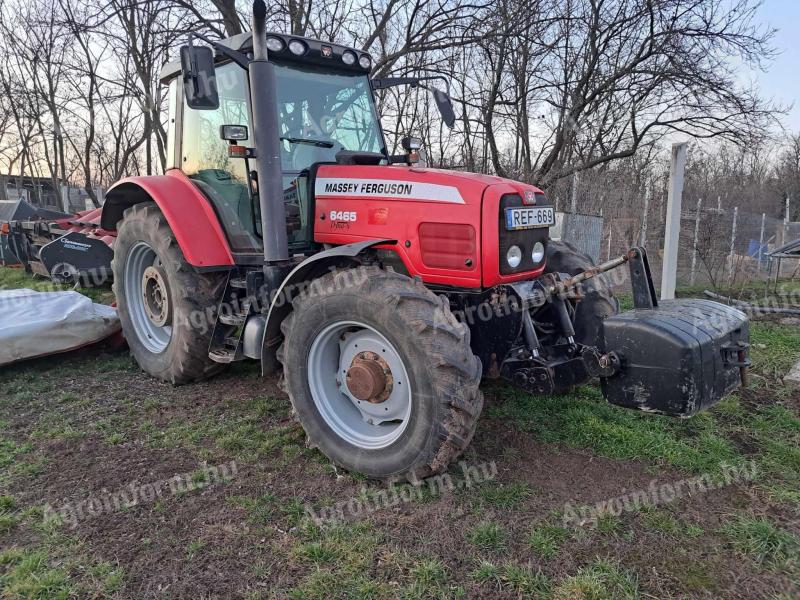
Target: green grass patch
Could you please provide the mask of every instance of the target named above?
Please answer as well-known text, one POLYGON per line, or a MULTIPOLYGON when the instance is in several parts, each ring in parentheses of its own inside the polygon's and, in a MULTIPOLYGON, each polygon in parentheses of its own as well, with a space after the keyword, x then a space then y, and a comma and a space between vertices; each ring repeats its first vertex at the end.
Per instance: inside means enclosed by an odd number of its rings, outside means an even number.
POLYGON ((409 570, 408 575, 410 582, 401 593, 401 598, 408 600, 421 600, 431 598, 449 598, 453 597, 452 591, 447 586, 450 576, 448 570, 440 560, 433 558, 425 558, 413 564, 409 570))
POLYGON ((394 588, 387 583, 374 580, 365 574, 353 573, 343 574, 328 570, 320 570, 313 573, 300 585, 288 591, 287 597, 291 600, 360 600, 388 598, 395 597, 394 588))
POLYGON ((487 504, 496 508, 511 509, 518 508, 532 493, 529 484, 522 482, 518 482, 506 484, 502 484, 494 481, 490 481, 481 485, 479 489, 479 494, 482 500, 487 504))
POLYGON ((552 559, 558 555, 561 546, 570 536, 569 530, 559 526, 543 524, 532 528, 529 538, 529 543, 533 552, 541 558, 552 559))
POLYGON ((798 512, 800 512, 800 490, 799 490, 792 486, 782 485, 770 485, 763 488, 767 495, 772 501, 792 507, 798 512))
POLYGON ((4 468, 13 464, 18 458, 21 455, 27 454, 33 449, 33 445, 29 443, 18 444, 11 440, 4 437, 0 436, 0 468, 4 468))
MULTIPOLYGON (((97 561, 87 554, 81 542, 53 531, 37 528, 40 533, 40 539, 33 547, 11 547, 0 552, 0 596, 5 599, 13 600, 85 598, 104 598, 110 596, 124 585, 124 571, 119 567, 107 562, 97 561)), ((21 526, 32 526, 36 511, 21 511, 24 518, 21 526)))
POLYGON ((325 542, 308 542, 300 545, 296 548, 296 555, 306 561, 314 563, 332 563, 340 559, 340 555, 338 549, 334 546, 325 542))
POLYGON ((609 513, 604 513, 597 516, 596 527, 599 532, 609 535, 613 535, 618 532, 622 525, 621 521, 619 517, 609 513))
POLYGON ((660 533, 670 537, 679 538, 693 538, 703 534, 703 529, 695 524, 688 524, 681 521, 666 510, 657 509, 647 506, 641 511, 640 516, 642 524, 646 529, 660 533))
POLYGON ((777 379, 783 377, 800 357, 800 328, 772 322, 751 322, 750 327, 750 341, 753 346, 751 353, 753 371, 764 376, 777 379))
POLYGON ((234 506, 239 506, 244 508, 248 514, 248 520, 252 523, 259 525, 267 525, 272 522, 276 512, 277 503, 277 499, 274 494, 268 493, 255 498, 243 496, 236 496, 228 498, 228 503, 234 506))
POLYGON ((224 419, 213 416, 207 416, 191 420, 176 420, 162 430, 149 421, 143 422, 140 426, 140 433, 144 435, 151 447, 162 448, 181 448, 194 451, 198 451, 210 445, 238 458, 247 459, 257 459, 269 457, 288 447, 295 447, 304 452, 303 436, 302 429, 293 425, 288 426, 280 425, 266 428, 262 418, 253 413, 247 413, 242 415, 226 415, 224 419))
POLYGON ((299 529, 300 543, 290 549, 289 555, 296 560, 313 563, 318 567, 297 586, 288 592, 288 597, 294 599, 382 598, 391 596, 393 588, 383 581, 376 580, 369 576, 381 539, 368 523, 339 524, 323 528, 316 526, 309 522, 299 529))
POLYGON ((481 550, 493 552, 499 552, 505 550, 507 543, 507 533, 500 524, 489 522, 485 522, 477 525, 468 533, 468 540, 476 547, 481 550))
POLYGON ((551 582, 545 575, 538 571, 534 571, 531 567, 518 565, 514 563, 507 563, 499 565, 488 561, 481 561, 476 569, 471 572, 471 578, 483 584, 515 592, 519 597, 540 600, 551 598, 551 582))
POLYGON ((750 557, 759 563, 771 568, 782 569, 797 566, 800 559, 800 539, 795 534, 777 527, 766 518, 757 518, 746 516, 738 516, 724 525, 720 530, 724 535, 730 539, 737 551, 750 557))
POLYGON ((689 420, 680 420, 618 408, 606 403, 598 387, 584 386, 568 396, 550 397, 529 395, 509 387, 494 386, 491 391, 503 399, 487 411, 490 417, 509 422, 518 429, 536 435, 541 441, 591 449, 601 455, 617 459, 647 459, 664 462, 688 471, 718 473, 722 462, 735 463, 742 459, 727 440, 721 436, 714 419, 708 412, 689 420))
MULTIPOLYGON (((24 269, 20 268, 16 268, 0 267, 0 289, 16 289, 25 288, 43 292, 72 290, 72 286, 57 284, 51 280, 40 276, 36 276, 26 273, 24 269)), ((110 304, 114 301, 114 295, 110 288, 106 287, 99 287, 97 288, 82 288, 77 291, 89 297, 94 301, 99 303, 110 304)))
MULTIPOLYGON (((566 397, 545 397, 526 394, 508 386, 494 385, 487 390, 501 399, 486 411, 488 416, 509 423, 520 431, 529 432, 544 442, 591 449, 596 454, 622 460, 647 459, 657 463, 665 463, 689 472, 721 475, 723 464, 738 466, 744 464, 746 458, 756 460, 762 474, 775 479, 800 484, 800 418, 785 406, 777 405, 744 407, 737 394, 724 399, 709 411, 704 411, 689 419, 683 420, 622 409, 606 403, 598 387, 585 385, 566 397)), ((755 371, 770 380, 783 375, 800 355, 800 328, 767 322, 753 322, 751 326, 751 336, 754 346, 751 352, 755 371)))
POLYGON ((201 539, 196 539, 198 540, 194 540, 187 545, 186 554, 187 558, 191 560, 198 556, 207 547, 207 542, 201 539))
POLYGON ((599 560, 591 565, 580 569, 577 574, 564 579, 557 584, 553 591, 552 600, 559 600, 589 599, 594 600, 637 600, 640 596, 638 581, 634 575, 622 569, 613 563, 605 560, 599 560))
POLYGON ((49 564, 47 555, 40 551, 25 549, 11 548, 0 553, 0 586, 3 590, 3 597, 8 598, 53 600, 67 599, 77 595, 77 590, 64 569, 59 567, 53 567, 49 564))

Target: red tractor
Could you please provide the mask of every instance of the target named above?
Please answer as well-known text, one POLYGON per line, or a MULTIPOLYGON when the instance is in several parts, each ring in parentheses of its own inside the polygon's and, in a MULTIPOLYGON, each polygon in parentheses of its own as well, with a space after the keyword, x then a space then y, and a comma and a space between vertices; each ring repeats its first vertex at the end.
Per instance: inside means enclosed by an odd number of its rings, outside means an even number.
MULTIPOLYGON (((599 376, 605 398, 616 405, 687 417, 736 388, 747 367, 748 321, 742 312, 706 300, 657 302, 645 253, 640 248, 598 267, 567 243, 548 240, 555 209, 537 187, 491 176, 426 168, 416 165, 419 141, 404 139, 404 155, 389 155, 376 111, 374 91, 394 85, 429 86, 430 78, 370 79, 371 57, 364 52, 328 42, 265 32, 265 3, 255 1, 252 32, 218 42, 197 36, 181 49, 181 62, 165 66, 161 78, 169 87, 168 171, 163 176, 125 178, 108 191, 100 227, 117 232, 113 261, 114 286, 124 333, 139 365, 151 375, 178 385, 208 377, 235 360, 260 359, 264 375, 283 371, 285 387, 310 443, 340 466, 382 479, 420 478, 442 470, 470 444, 482 408, 481 377, 503 378, 521 389, 537 394, 562 393, 599 376), (603 271, 629 263, 636 309, 621 315, 603 271)), ((430 87, 445 122, 452 127, 455 115, 448 95, 430 87)))

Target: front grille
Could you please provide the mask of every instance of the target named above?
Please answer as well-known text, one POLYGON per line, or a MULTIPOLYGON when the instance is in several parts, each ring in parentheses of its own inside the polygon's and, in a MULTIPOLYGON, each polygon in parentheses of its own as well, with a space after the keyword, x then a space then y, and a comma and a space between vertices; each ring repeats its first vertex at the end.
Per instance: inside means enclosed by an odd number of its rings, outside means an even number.
MULTIPOLYGON (((508 194, 501 197, 500 201, 499 218, 498 224, 499 228, 499 267, 501 275, 509 275, 533 270, 540 267, 544 261, 534 264, 531 255, 534 244, 538 241, 542 242, 546 249, 549 236, 549 228, 541 228, 511 231, 506 230, 505 208, 525 206, 520 195, 514 194, 508 194), (522 253, 522 261, 518 267, 513 269, 507 264, 506 255, 509 248, 514 245, 520 246, 522 253)), ((536 194, 536 206, 549 206, 542 194, 536 194)))

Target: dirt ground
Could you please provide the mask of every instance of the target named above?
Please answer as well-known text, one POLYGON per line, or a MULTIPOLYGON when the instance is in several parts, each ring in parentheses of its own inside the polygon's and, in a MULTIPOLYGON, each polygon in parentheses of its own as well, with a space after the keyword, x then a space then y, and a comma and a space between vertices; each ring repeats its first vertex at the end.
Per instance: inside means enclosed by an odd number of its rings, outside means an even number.
POLYGON ((211 381, 175 388, 144 375, 125 352, 95 348, 0 369, 0 595, 5 598, 536 598, 570 599, 641 598, 800 598, 800 391, 784 386, 780 377, 800 354, 800 327, 770 322, 753 324, 754 378, 751 386, 687 422, 644 415, 606 405, 592 385, 567 397, 539 399, 498 384, 485 385, 486 405, 473 446, 445 478, 392 489, 334 469, 322 455, 305 447, 303 431, 294 421, 276 379, 261 379, 255 364, 238 364, 211 381), (705 487, 688 484, 704 475, 705 487))

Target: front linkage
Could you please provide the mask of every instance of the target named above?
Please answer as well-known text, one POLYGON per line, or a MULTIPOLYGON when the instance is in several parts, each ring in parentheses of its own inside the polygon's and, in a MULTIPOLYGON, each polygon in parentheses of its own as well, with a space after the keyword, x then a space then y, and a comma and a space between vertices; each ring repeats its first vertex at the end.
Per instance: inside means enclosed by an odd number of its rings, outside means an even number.
POLYGON ((746 315, 740 311, 715 302, 700 300, 672 300, 658 303, 645 249, 633 248, 626 254, 573 276, 559 273, 552 273, 533 281, 510 284, 512 303, 520 321, 517 343, 499 367, 495 364, 490 367, 489 374, 500 377, 527 391, 538 394, 564 393, 596 377, 600 377, 603 395, 610 403, 651 412, 687 417, 714 403, 741 383, 745 386, 748 365, 748 323, 746 315), (577 343, 569 308, 570 300, 580 299, 580 283, 627 263, 629 265, 635 310, 608 317, 603 323, 603 346, 597 347, 577 343), (543 347, 537 335, 533 316, 546 305, 550 305, 560 331, 559 342, 543 347))

